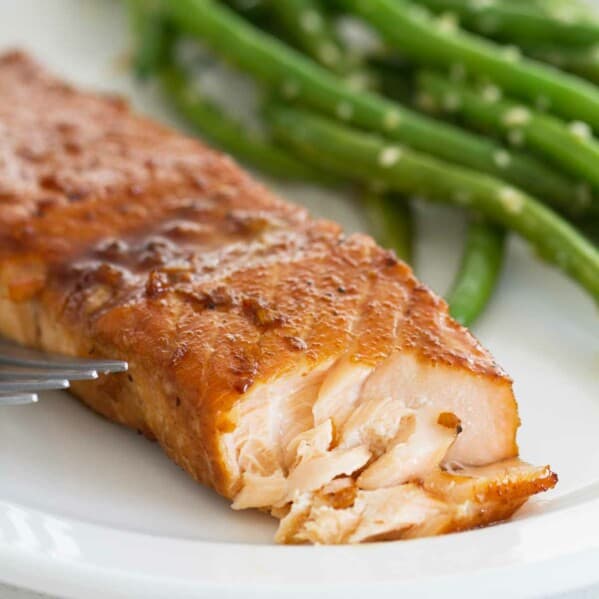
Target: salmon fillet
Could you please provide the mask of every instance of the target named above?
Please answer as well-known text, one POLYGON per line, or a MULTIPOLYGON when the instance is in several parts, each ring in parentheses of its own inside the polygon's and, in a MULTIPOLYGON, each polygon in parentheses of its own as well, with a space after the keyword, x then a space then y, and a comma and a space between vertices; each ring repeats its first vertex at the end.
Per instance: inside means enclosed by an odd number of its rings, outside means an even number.
POLYGON ((127 359, 130 372, 73 384, 73 392, 94 411, 157 440, 170 457, 196 479, 233 501, 233 509, 260 508, 280 519, 278 542, 348 543, 416 537, 471 528, 507 518, 533 494, 554 487, 557 478, 548 467, 535 467, 519 461, 516 434, 519 422, 511 381, 470 333, 450 318, 445 302, 416 280, 409 267, 364 235, 346 235, 332 222, 312 219, 304 209, 282 201, 239 169, 231 159, 148 119, 133 115, 122 100, 78 91, 51 75, 26 55, 15 51, 0 57, 0 334, 26 345, 76 356, 127 359))

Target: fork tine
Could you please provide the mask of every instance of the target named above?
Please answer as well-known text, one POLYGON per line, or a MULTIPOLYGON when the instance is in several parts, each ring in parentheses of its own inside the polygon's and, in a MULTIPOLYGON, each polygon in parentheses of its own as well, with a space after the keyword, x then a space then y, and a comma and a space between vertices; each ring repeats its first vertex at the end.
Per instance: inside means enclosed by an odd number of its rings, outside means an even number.
POLYGON ((0 341, 0 364, 15 366, 32 367, 48 369, 88 370, 92 369, 104 373, 114 373, 125 372, 127 369, 127 362, 117 360, 93 359, 83 359, 60 355, 53 355, 23 347, 1 340, 0 341))
POLYGON ((81 380, 93 380, 98 378, 98 372, 95 370, 68 370, 32 368, 23 369, 5 368, 0 366, 0 382, 4 380, 29 380, 41 378, 45 379, 64 379, 76 381, 81 380))
POLYGON ((35 393, 22 393, 18 394, 0 394, 0 406, 21 405, 36 403, 38 400, 38 395, 35 393))
POLYGON ((10 381, 0 381, 0 393, 13 393, 32 392, 46 390, 68 389, 69 385, 69 381, 65 379, 28 379, 30 380, 10 381))

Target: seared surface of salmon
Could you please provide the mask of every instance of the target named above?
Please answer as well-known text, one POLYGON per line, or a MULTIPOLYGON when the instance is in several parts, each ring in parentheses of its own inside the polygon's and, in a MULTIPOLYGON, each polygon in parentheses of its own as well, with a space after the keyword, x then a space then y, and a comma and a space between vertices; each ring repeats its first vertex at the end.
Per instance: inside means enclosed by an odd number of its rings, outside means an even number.
POLYGON ((531 494, 551 488, 557 479, 548 467, 535 468, 519 461, 516 437, 519 421, 511 381, 470 333, 449 317, 446 303, 417 281, 408 267, 365 235, 345 236, 335 223, 312 219, 303 209, 282 201, 241 171, 230 159, 152 121, 133 115, 121 100, 76 91, 19 52, 0 56, 0 333, 21 343, 73 355, 121 357, 130 363, 129 373, 73 385, 75 393, 96 412, 156 439, 172 459, 194 477, 232 500, 234 508, 262 508, 281 519, 277 540, 284 542, 346 543, 430 535, 487 524, 510 516, 531 494))

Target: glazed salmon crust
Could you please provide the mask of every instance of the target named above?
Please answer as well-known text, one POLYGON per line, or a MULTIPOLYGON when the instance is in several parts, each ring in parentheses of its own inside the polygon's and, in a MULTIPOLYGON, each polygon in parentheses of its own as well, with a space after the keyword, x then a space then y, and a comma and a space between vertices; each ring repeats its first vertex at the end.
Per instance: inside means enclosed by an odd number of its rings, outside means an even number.
POLYGON ((51 75, 22 53, 14 52, 0 57, 0 333, 21 343, 73 355, 126 359, 130 372, 72 386, 76 395, 98 413, 156 439, 170 457, 191 475, 233 501, 233 508, 263 508, 281 520, 277 537, 280 542, 346 543, 430 535, 487 524, 510 516, 530 495, 553 487, 557 479, 548 467, 535 468, 517 459, 516 431, 520 422, 510 380, 468 331, 449 318, 446 303, 417 281, 408 267, 365 235, 345 236, 335 223, 310 218, 306 211, 283 201, 252 180, 228 158, 147 119, 133 115, 122 100, 79 92, 51 75))

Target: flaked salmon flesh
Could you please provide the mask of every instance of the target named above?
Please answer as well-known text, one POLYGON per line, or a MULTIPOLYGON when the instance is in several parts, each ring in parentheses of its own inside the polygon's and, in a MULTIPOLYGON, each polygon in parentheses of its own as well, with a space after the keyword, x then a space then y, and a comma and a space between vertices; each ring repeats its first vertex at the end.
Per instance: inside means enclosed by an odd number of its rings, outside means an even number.
POLYGON ((247 176, 232 160, 187 137, 132 113, 121 99, 80 92, 50 74, 25 54, 13 51, 0 57, 0 333, 23 344, 77 356, 121 358, 129 361, 129 372, 73 385, 73 392, 94 411, 157 440, 169 456, 193 477, 233 501, 233 509, 260 508, 280 519, 277 540, 286 543, 347 543, 410 538, 466 529, 506 519, 534 493, 553 488, 557 479, 548 466, 534 467, 519 460, 516 436, 519 420, 511 381, 477 340, 449 316, 445 302, 416 280, 409 267, 364 235, 345 235, 335 223, 311 218, 304 209, 283 201, 247 176))

